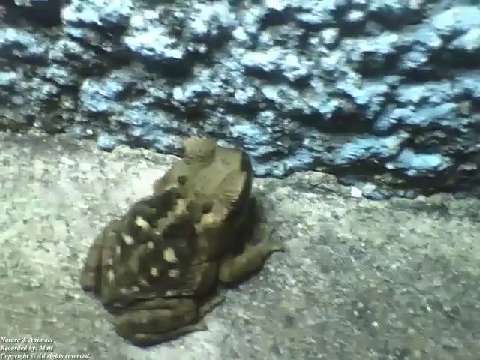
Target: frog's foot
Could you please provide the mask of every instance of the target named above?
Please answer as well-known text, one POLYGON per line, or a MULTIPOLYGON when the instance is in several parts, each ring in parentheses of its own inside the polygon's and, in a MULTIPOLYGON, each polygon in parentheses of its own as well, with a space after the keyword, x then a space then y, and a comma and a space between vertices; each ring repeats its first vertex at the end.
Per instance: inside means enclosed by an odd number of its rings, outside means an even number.
POLYGON ((139 346, 152 346, 167 341, 172 340, 192 332, 200 331, 204 331, 209 330, 203 320, 198 323, 189 325, 188 325, 166 333, 138 333, 131 336, 127 339, 133 344, 139 346))
POLYGON ((219 277, 220 281, 226 284, 236 283, 246 278, 262 268, 265 262, 272 253, 285 251, 284 246, 271 242, 264 243, 260 243, 255 245, 247 244, 247 245, 242 253, 234 257, 228 257, 220 264, 219 277))
POLYGON ((220 305, 225 299, 226 298, 222 295, 215 294, 215 295, 208 299, 199 309, 199 316, 202 317, 213 310, 216 306, 220 305))

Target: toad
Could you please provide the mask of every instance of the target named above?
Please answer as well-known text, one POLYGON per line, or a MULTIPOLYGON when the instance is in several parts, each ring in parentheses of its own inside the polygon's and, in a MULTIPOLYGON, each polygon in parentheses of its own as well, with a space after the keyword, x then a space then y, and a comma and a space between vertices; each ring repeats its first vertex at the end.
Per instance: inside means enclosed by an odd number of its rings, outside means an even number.
POLYGON ((251 241, 257 213, 252 190, 252 167, 248 155, 240 150, 221 147, 210 139, 189 138, 184 143, 184 158, 175 163, 167 173, 155 182, 153 194, 135 202, 121 218, 112 220, 95 239, 87 255, 80 281, 83 289, 94 293, 112 314, 113 324, 118 334, 133 343, 142 346, 156 344, 196 330, 206 329, 202 317, 223 299, 217 292, 219 285, 235 284, 259 270, 272 252, 283 250, 281 246, 266 241, 255 244, 251 241))

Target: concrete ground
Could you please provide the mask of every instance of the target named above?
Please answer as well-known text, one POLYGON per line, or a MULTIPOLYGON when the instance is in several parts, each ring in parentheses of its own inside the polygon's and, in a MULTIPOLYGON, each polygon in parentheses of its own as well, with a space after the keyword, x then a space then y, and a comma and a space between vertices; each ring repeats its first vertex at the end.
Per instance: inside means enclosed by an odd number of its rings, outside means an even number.
POLYGON ((313 172, 297 174, 285 179, 255 179, 255 192, 265 208, 262 229, 287 246, 287 252, 274 254, 260 273, 237 288, 225 290, 226 301, 205 318, 210 329, 144 350, 126 343, 114 333, 106 312, 99 303, 81 290, 78 281, 80 269, 90 243, 108 220, 120 214, 134 200, 151 192, 151 183, 164 172, 174 158, 146 151, 120 148, 111 153, 98 151, 93 142, 70 140, 64 136, 50 137, 36 134, 14 135, 0 133, 0 360, 22 352, 10 352, 13 340, 33 339, 38 342, 18 342, 37 347, 23 352, 33 358, 41 354, 89 355, 91 359, 145 360, 150 359, 324 359, 333 360, 480 359, 480 199, 456 199, 446 194, 412 200, 371 201, 358 196, 356 189, 338 185, 331 175, 313 172))

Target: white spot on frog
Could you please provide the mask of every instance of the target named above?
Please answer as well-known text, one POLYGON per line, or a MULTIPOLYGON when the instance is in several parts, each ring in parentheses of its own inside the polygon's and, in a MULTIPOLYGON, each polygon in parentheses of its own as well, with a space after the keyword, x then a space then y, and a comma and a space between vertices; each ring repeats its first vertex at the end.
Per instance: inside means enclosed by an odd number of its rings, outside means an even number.
POLYGON ((174 249, 170 247, 168 247, 164 249, 163 253, 163 257, 166 262, 173 263, 177 263, 178 261, 174 249))
POLYGON ((143 218, 139 216, 137 216, 135 220, 135 224, 144 230, 146 230, 150 229, 150 226, 148 222, 143 218))
POLYGON ((107 278, 107 279, 111 284, 115 279, 115 275, 113 270, 111 269, 109 269, 106 274, 107 278))
POLYGON ((125 244, 129 245, 133 245, 134 244, 134 240, 132 236, 124 233, 121 233, 122 238, 125 243, 125 244))
POLYGON ((140 285, 144 286, 148 286, 150 285, 144 278, 140 278, 139 283, 140 285))
POLYGON ((150 270, 150 274, 155 277, 158 277, 159 275, 159 273, 158 268, 154 267, 151 267, 150 270))

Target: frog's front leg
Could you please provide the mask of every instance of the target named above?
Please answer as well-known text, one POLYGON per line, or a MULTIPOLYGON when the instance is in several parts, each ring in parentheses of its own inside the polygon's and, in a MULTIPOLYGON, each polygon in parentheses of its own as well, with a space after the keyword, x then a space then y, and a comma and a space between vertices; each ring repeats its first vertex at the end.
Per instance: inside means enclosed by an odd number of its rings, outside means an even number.
POLYGON ((219 279, 222 283, 229 284, 238 282, 242 280, 261 269, 268 258, 273 252, 283 251, 286 249, 281 245, 269 242, 265 243, 261 243, 256 245, 247 244, 243 252, 236 256, 224 259, 220 265, 219 274, 219 279))
POLYGON ((191 332, 206 330, 207 328, 203 322, 196 323, 201 316, 201 309, 193 298, 158 298, 138 303, 140 304, 131 307, 126 311, 122 313, 114 315, 113 322, 116 332, 121 336, 136 345, 145 346, 153 345, 176 338, 191 332))

